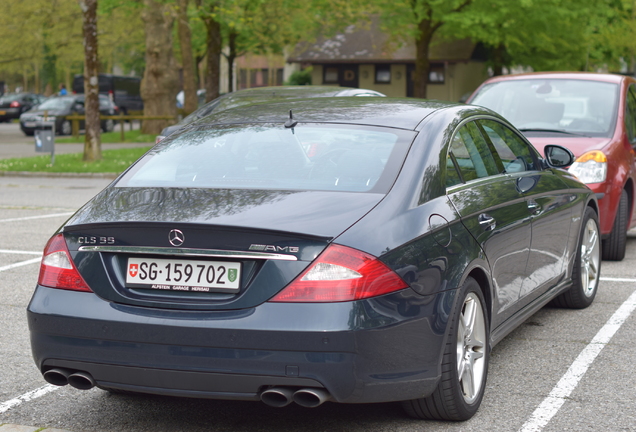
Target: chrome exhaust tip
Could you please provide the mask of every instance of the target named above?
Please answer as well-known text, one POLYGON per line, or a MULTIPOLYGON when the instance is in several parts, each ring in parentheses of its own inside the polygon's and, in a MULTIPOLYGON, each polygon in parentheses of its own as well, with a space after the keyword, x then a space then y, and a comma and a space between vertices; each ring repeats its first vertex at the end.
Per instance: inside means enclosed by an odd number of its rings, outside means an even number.
POLYGON ((326 390, 317 388, 307 388, 296 391, 293 395, 293 401, 299 405, 308 408, 312 408, 317 407, 327 401, 331 399, 330 395, 326 390))
POLYGON ((95 382, 90 374, 85 372, 75 372, 68 376, 68 384, 77 389, 83 390, 87 390, 92 388, 95 386, 95 382))
POLYGON ((68 378, 72 372, 66 369, 59 368, 56 368, 45 371, 43 374, 43 378, 49 383, 53 385, 60 386, 64 386, 68 384, 68 378))
POLYGON ((287 388, 281 387, 273 387, 275 388, 270 388, 262 392, 260 396, 262 402, 263 402, 267 405, 274 407, 284 407, 288 405, 292 402, 293 390, 287 388))

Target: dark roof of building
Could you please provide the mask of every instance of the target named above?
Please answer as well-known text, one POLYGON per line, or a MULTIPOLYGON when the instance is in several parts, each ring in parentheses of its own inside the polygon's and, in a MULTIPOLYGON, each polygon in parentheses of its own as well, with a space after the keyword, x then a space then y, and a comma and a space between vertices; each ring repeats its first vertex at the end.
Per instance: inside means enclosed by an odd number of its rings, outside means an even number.
MULTIPOLYGON (((414 42, 406 43, 393 40, 382 30, 378 19, 374 19, 359 26, 352 25, 347 27, 344 31, 330 38, 320 38, 314 42, 304 42, 297 45, 287 60, 288 62, 305 63, 359 63, 363 62, 392 63, 400 62, 407 63, 414 62, 416 55, 414 42)), ((449 40, 434 37, 430 49, 429 60, 440 62, 456 62, 474 59, 476 44, 469 39, 449 40)))

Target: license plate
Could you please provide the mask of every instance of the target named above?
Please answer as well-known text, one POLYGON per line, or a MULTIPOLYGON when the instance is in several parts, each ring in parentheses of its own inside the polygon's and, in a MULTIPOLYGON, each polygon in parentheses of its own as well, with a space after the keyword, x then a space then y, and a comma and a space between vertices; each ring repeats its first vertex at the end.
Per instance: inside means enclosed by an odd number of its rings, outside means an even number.
POLYGON ((36 127, 36 122, 24 122, 24 126, 27 127, 36 127))
POLYGON ((137 258, 129 258, 126 275, 126 283, 127 287, 173 291, 196 292, 217 292, 221 291, 238 292, 240 279, 241 263, 212 261, 165 259, 137 258))

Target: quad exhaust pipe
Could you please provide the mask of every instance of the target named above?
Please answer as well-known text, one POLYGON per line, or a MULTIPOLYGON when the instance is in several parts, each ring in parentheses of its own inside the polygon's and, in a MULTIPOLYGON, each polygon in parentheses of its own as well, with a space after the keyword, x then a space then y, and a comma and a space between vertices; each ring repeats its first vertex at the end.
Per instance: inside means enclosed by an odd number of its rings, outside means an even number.
POLYGON ((325 402, 330 399, 330 395, 326 390, 317 388, 307 388, 296 391, 293 395, 293 401, 299 405, 308 408, 314 408, 319 406, 325 402))
MULTIPOLYGON (((326 390, 318 388, 305 388, 297 389, 285 387, 273 387, 263 391, 260 395, 261 401, 270 406, 279 408, 284 407, 294 402, 299 405, 304 407, 311 408, 317 407, 332 398, 326 390)), ((88 390, 94 387, 96 384, 93 378, 89 373, 82 371, 75 371, 63 368, 52 368, 43 373, 44 380, 53 385, 60 386, 70 385, 75 388, 81 390, 88 390)))
POLYGON ((72 374, 68 377, 68 384, 77 389, 84 390, 89 390, 95 386, 95 382, 91 375, 86 372, 79 371, 72 374))
POLYGON ((64 386, 68 384, 77 389, 86 390, 93 388, 97 384, 89 373, 81 371, 74 371, 62 368, 55 368, 45 371, 43 374, 44 379, 50 384, 58 386, 64 386))
POLYGON ((262 392, 260 396, 262 402, 273 407, 284 407, 293 402, 304 407, 311 408, 317 407, 332 398, 326 390, 318 388, 311 388, 295 389, 284 387, 272 387, 262 392))
POLYGON ((60 386, 64 386, 68 384, 68 377, 72 372, 66 369, 55 368, 46 371, 43 374, 44 379, 49 383, 53 385, 60 386))
POLYGON ((276 387, 265 390, 261 394, 261 400, 266 404, 273 407, 284 407, 292 403, 294 391, 292 389, 281 387, 276 387))

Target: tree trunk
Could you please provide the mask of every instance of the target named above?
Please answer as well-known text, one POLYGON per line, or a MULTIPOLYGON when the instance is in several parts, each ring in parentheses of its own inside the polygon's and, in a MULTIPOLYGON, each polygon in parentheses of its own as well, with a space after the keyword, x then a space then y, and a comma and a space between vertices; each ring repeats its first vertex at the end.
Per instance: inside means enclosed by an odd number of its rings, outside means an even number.
POLYGON ((197 95, 197 89, 195 69, 195 65, 192 51, 191 34, 187 12, 189 0, 179 0, 178 7, 178 31, 182 61, 183 73, 184 105, 183 107, 186 115, 197 109, 198 104, 197 95))
POLYGON ((234 84, 234 63, 237 56, 236 49, 236 41, 238 34, 232 30, 229 35, 229 39, 228 43, 229 49, 229 54, 226 56, 228 69, 228 91, 231 92, 235 91, 234 84))
MULTIPOLYGON (((176 96, 178 92, 179 84, 177 69, 172 50, 172 30, 174 22, 174 18, 170 12, 170 5, 154 0, 144 0, 145 7, 142 13, 142 19, 145 24, 146 51, 145 55, 146 65, 144 76, 141 85, 141 95, 144 102, 144 116, 171 116, 176 117, 176 96)), ((159 134, 163 128, 174 122, 170 120, 148 120, 143 122, 142 133, 154 135, 159 134)))
POLYGON ((207 64, 206 87, 206 103, 218 97, 220 93, 219 89, 220 73, 220 60, 222 52, 222 41, 220 24, 210 16, 203 17, 203 19, 207 32, 207 36, 206 40, 207 46, 207 64))
POLYGON ((97 27, 97 8, 98 0, 78 0, 83 14, 83 26, 84 48, 85 59, 84 64, 84 86, 85 100, 84 104, 85 114, 85 137, 83 161, 96 161, 102 159, 101 150, 101 135, 99 105, 99 67, 97 27))
POLYGON ((435 29, 434 29, 430 20, 423 20, 418 24, 419 32, 420 30, 419 36, 416 40, 416 56, 415 69, 414 92, 414 97, 419 98, 427 98, 427 87, 430 68, 429 53, 430 45, 435 29))
POLYGON ((503 44, 498 44, 492 51, 492 58, 493 76, 498 76, 503 75, 504 60, 504 56, 505 48, 503 44))
POLYGON ((219 4, 220 0, 207 1, 204 6, 203 0, 195 0, 199 12, 199 16, 206 28, 206 44, 207 50, 206 54, 207 62, 207 73, 205 77, 206 98, 206 102, 216 99, 220 93, 219 89, 220 79, 220 60, 222 53, 222 40, 220 23, 215 20, 213 16, 218 12, 219 4))

